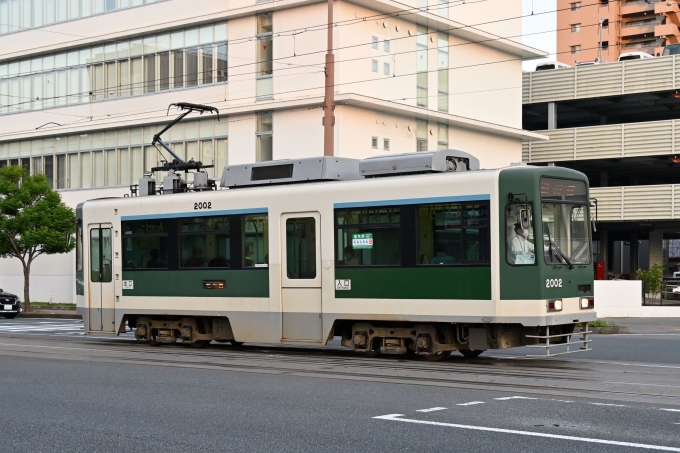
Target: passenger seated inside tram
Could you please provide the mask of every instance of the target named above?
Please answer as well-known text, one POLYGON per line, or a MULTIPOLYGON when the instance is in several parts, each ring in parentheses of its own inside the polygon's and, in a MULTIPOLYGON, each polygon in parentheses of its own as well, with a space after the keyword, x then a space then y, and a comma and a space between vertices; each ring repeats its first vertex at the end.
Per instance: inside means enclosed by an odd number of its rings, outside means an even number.
POLYGON ((151 249, 150 254, 151 259, 147 262, 147 268, 161 268, 165 267, 164 263, 160 260, 160 254, 159 250, 154 248, 155 249, 151 249))
POLYGON ((185 262, 184 267, 206 267, 206 264, 203 258, 203 251, 201 247, 196 247, 192 249, 192 257, 185 262))
POLYGON ((454 258, 447 254, 449 245, 447 241, 443 240, 439 240, 436 244, 436 248, 437 254, 430 260, 430 264, 455 264, 454 258))
POLYGON ((230 266, 230 262, 225 257, 221 255, 218 255, 211 259, 208 264, 208 267, 229 268, 230 266))
POLYGON ((357 258, 355 256, 353 248, 350 246, 346 246, 344 249, 344 259, 343 264, 348 265, 359 265, 357 258))
POLYGON ((523 230, 520 223, 515 223, 514 228, 514 235, 510 241, 510 257, 514 264, 533 264, 534 260, 534 244, 527 240, 527 231, 523 230))
POLYGON ((251 256, 253 253, 253 247, 251 244, 247 244, 245 248, 244 267, 251 267, 255 266, 255 262, 251 256))

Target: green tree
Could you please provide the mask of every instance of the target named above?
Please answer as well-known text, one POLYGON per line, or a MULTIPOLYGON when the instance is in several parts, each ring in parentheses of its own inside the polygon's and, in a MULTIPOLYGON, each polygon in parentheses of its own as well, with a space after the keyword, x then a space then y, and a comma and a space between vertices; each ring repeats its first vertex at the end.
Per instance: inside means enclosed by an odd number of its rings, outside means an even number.
POLYGON ((638 277, 643 281, 645 292, 651 294, 654 299, 656 294, 660 294, 663 288, 663 269, 664 271, 663 264, 655 263, 648 272, 641 269, 636 270, 638 277))
POLYGON ((24 281, 24 310, 30 310, 29 286, 31 265, 36 258, 44 254, 56 254, 67 253, 73 249, 74 244, 71 238, 75 230, 75 218, 74 211, 63 203, 59 194, 50 188, 44 175, 38 174, 31 176, 22 166, 0 167, 0 256, 18 258, 23 265, 24 281))

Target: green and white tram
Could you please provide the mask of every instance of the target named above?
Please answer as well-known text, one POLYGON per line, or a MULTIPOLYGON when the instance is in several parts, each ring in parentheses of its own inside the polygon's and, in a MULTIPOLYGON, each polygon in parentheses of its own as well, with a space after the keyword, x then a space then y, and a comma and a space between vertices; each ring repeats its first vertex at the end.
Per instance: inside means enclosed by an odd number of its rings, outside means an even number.
POLYGON ((520 165, 483 171, 474 157, 456 150, 431 152, 357 160, 323 157, 225 167, 219 191, 201 171, 194 173, 193 186, 172 170, 164 179, 162 195, 148 175, 140 181, 140 196, 87 201, 77 207, 76 303, 88 333, 121 333, 132 327, 138 340, 151 343, 183 343, 201 347, 208 342, 300 343, 324 344, 335 336, 341 336, 343 345, 366 355, 414 353, 436 361, 454 350, 473 357, 485 350, 529 345, 547 348, 548 354, 588 349, 587 332, 574 333, 575 325, 595 320, 588 183, 584 174, 563 168, 520 165))

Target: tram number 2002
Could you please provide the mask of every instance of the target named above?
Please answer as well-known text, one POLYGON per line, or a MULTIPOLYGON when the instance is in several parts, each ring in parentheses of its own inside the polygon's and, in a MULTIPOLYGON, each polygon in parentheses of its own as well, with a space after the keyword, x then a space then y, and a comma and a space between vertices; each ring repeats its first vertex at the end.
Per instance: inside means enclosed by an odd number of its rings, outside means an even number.
POLYGON ((194 209, 196 210, 211 209, 211 202, 196 202, 198 203, 194 203, 194 209))
POLYGON ((562 279, 546 279, 546 288, 553 288, 557 287, 561 288, 562 286, 562 279))

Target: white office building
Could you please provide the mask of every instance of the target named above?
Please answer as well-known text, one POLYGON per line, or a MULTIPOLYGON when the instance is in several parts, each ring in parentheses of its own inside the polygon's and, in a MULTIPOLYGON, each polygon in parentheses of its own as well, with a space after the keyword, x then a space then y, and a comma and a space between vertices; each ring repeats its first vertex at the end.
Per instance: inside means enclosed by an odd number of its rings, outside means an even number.
MULTIPOLYGON (((45 173, 70 207, 91 198, 124 196, 144 173, 167 158, 150 145, 153 135, 178 114, 168 104, 185 102, 212 105, 220 110, 220 122, 215 115, 191 116, 163 136, 178 156, 216 165, 210 176, 218 176, 227 164, 323 155, 323 108, 328 3, 312 0, 0 0, 0 165, 23 165, 33 173, 45 173)), ((522 143, 543 136, 522 130, 522 60, 543 55, 521 44, 521 0, 490 0, 479 2, 428 0, 339 0, 334 2, 335 102, 335 156, 362 158, 375 155, 452 148, 473 153, 487 169, 522 160, 522 143)), ((32 269, 31 292, 33 301, 73 301, 73 256, 39 257, 32 269)), ((23 278, 19 261, 1 260, 0 288, 22 294, 23 278)))

